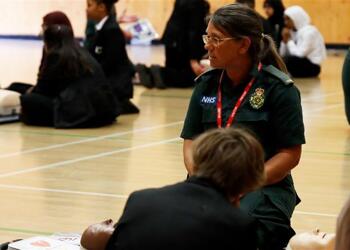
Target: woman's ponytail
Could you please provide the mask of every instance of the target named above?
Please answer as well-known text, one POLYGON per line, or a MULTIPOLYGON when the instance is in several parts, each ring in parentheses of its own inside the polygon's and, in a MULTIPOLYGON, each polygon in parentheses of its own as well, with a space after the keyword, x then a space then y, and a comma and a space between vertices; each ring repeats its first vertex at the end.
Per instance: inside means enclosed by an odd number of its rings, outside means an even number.
POLYGON ((288 74, 288 71, 286 66, 283 60, 279 54, 276 47, 274 40, 268 35, 264 34, 262 34, 261 42, 261 46, 259 58, 262 63, 266 65, 272 65, 274 66, 283 72, 288 74))

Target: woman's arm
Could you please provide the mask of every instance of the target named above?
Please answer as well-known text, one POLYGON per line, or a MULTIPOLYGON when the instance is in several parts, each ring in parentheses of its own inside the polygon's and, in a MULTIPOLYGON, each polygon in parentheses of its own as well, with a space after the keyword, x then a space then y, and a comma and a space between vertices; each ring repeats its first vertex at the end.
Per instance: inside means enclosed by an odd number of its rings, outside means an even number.
POLYGON ((193 167, 192 152, 192 144, 193 140, 187 139, 185 139, 183 145, 183 153, 185 166, 189 175, 191 176, 193 173, 193 167))
POLYGON ((288 148, 281 149, 278 153, 268 160, 265 164, 266 181, 265 185, 270 185, 276 183, 280 181, 288 175, 292 169, 298 165, 301 156, 302 146, 298 145, 288 148))

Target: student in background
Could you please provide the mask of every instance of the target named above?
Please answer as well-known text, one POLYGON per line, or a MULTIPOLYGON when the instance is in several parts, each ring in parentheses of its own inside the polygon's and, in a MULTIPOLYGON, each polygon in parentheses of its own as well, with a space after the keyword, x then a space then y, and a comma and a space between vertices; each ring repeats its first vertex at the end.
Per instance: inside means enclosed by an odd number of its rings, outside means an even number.
POLYGON ((88 19, 96 22, 96 32, 94 36, 90 38, 92 42, 88 44, 87 48, 93 57, 100 63, 117 99, 120 101, 122 114, 132 114, 139 113, 139 109, 129 100, 133 97, 133 88, 132 79, 135 72, 133 64, 130 61, 127 54, 125 39, 122 31, 115 19, 115 15, 112 14, 113 5, 119 0, 87 0, 87 8, 86 10, 88 19))
MULTIPOLYGON (((262 21, 263 29, 263 33, 268 35, 273 36, 273 30, 271 26, 269 21, 264 18, 264 17, 259 14, 258 13, 261 23, 262 21)), ((236 0, 236 4, 237 3, 243 4, 255 10, 255 0, 236 0)))
MULTIPOLYGON (((43 17, 40 34, 43 35, 43 31, 49 26, 56 25, 63 25, 68 26, 72 31, 74 36, 74 31, 70 21, 66 14, 60 11, 55 11, 47 14, 43 17)), ((11 90, 21 93, 22 94, 32 90, 33 86, 33 84, 17 82, 14 82, 6 89, 11 90)), ((45 58, 46 58, 45 51, 44 47, 43 46, 42 54, 41 63, 40 61, 39 71, 41 71, 45 58)))
POLYGON ((206 25, 205 18, 209 13, 210 6, 207 0, 175 0, 173 11, 167 23, 162 39, 165 46, 165 68, 158 65, 154 65, 149 68, 140 64, 135 67, 140 76, 140 80, 142 84, 149 88, 155 87, 159 88, 174 87, 192 87, 194 84, 194 78, 205 71, 206 67, 199 62, 206 53, 203 47, 198 45, 202 43, 202 35, 204 34, 206 25))
POLYGON ((270 24, 270 26, 272 29, 272 34, 271 34, 274 39, 277 48, 279 48, 282 38, 282 32, 284 25, 284 11, 285 9, 282 0, 265 0, 263 4, 263 6, 265 13, 268 18, 267 20, 270 24))
POLYGON ((81 242, 83 247, 89 250, 140 249, 166 250, 215 249, 250 250, 256 250, 255 221, 239 209, 239 200, 243 194, 259 187, 264 182, 264 161, 263 150, 257 140, 246 131, 239 129, 216 129, 203 134, 194 141, 192 152, 194 167, 194 174, 186 181, 160 188, 143 190, 132 193, 126 203, 124 211, 114 229, 112 220, 88 227, 82 236, 81 242))
POLYGON ((323 37, 317 28, 310 24, 310 17, 301 6, 291 6, 285 10, 284 14, 285 20, 285 27, 282 32, 282 42, 280 48, 280 53, 284 60, 290 74, 294 77, 317 77, 321 71, 321 64, 326 57, 326 49, 323 37))
POLYGON ((74 38, 72 30, 69 26, 63 25, 53 25, 45 27, 43 35, 45 55, 42 66, 39 72, 37 82, 34 88, 21 96, 21 120, 25 123, 30 125, 49 126, 60 128, 87 127, 93 127, 106 125, 114 122, 118 114, 117 103, 99 65, 89 54, 79 47, 74 38))
MULTIPOLYGON (((85 32, 84 47, 87 48, 91 47, 93 43, 93 40, 95 36, 96 32, 96 26, 97 22, 93 20, 87 19, 87 23, 86 25, 85 32)), ((126 22, 134 22, 138 20, 136 16, 129 16, 132 18, 130 18, 123 13, 123 17, 122 15, 118 20, 116 10, 114 5, 113 4, 111 11, 111 18, 115 18, 119 23, 126 22), (128 18, 130 19, 125 19, 128 18)), ((122 29, 123 34, 126 41, 130 41, 132 38, 132 34, 129 32, 122 29)))

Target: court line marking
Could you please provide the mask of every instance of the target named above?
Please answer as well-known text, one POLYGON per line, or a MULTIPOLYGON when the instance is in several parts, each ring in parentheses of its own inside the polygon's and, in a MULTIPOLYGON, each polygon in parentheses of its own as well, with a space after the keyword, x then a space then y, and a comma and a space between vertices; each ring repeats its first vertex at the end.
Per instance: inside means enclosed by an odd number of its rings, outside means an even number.
POLYGON ((308 215, 313 216, 328 217, 330 217, 335 218, 339 216, 336 214, 319 213, 312 212, 308 212, 300 211, 296 210, 295 212, 294 210, 294 214, 308 215))
POLYGON ((107 135, 99 136, 97 137, 80 140, 75 141, 66 143, 50 145, 50 146, 41 147, 33 149, 26 150, 14 153, 0 154, 0 159, 5 158, 21 155, 27 154, 55 149, 64 147, 74 145, 91 142, 106 139, 123 136, 124 135, 142 132, 150 131, 155 130, 160 128, 164 128, 178 125, 183 124, 183 121, 179 121, 171 123, 165 124, 150 127, 137 129, 128 131, 115 133, 107 135))
POLYGON ((47 192, 55 193, 59 193, 75 195, 90 196, 104 197, 120 199, 127 199, 128 195, 113 194, 94 192, 90 192, 78 191, 59 189, 39 188, 27 186, 9 185, 0 184, 0 188, 5 189, 23 190, 28 191, 47 192))
POLYGON ((88 156, 78 158, 49 164, 32 168, 16 171, 3 174, 0 174, 0 178, 10 177, 23 174, 34 172, 42 170, 45 170, 53 168, 60 167, 78 162, 95 159, 103 157, 121 153, 139 149, 143 149, 146 148, 160 145, 181 140, 181 138, 178 137, 145 144, 144 144, 133 147, 125 148, 106 152, 88 156))
MULTIPOLYGON (((21 190, 27 191, 42 192, 60 193, 65 194, 76 195, 91 196, 104 197, 120 199, 127 199, 129 195, 112 194, 93 192, 88 192, 78 191, 59 189, 38 188, 34 187, 26 186, 10 185, 0 184, 0 188, 4 189, 21 190)), ((339 216, 336 214, 321 213, 313 212, 308 212, 295 210, 293 214, 306 215, 312 216, 327 217, 335 218, 339 216)))
POLYGON ((344 105, 343 103, 337 103, 339 104, 326 105, 322 107, 309 110, 303 110, 304 115, 305 114, 308 113, 312 115, 312 113, 320 111, 327 110, 340 107, 344 105))
POLYGON ((342 94, 342 92, 340 91, 336 92, 332 92, 327 94, 323 94, 322 96, 322 94, 317 96, 312 96, 303 98, 303 94, 301 94, 301 101, 303 102, 312 100, 317 99, 315 100, 321 99, 325 97, 329 97, 330 96, 342 94))
POLYGON ((0 231, 15 233, 20 233, 32 235, 52 235, 53 233, 37 231, 34 231, 25 229, 9 228, 4 227, 0 227, 0 231))

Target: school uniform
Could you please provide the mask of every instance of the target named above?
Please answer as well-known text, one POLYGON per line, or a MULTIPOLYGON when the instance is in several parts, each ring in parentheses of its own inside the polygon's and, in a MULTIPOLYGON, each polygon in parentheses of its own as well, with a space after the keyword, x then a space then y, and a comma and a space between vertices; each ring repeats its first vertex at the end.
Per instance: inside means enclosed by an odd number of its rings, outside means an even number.
POLYGON ((196 177, 192 177, 185 181, 177 184, 160 188, 143 190, 132 193, 129 198, 126 204, 122 215, 117 224, 114 232, 107 245, 106 250, 126 249, 131 250, 147 249, 158 250, 177 250, 208 249, 256 250, 255 224, 255 220, 230 203, 224 193, 213 185, 209 180, 196 177))
POLYGON ((21 113, 21 118, 24 123, 32 125, 51 126, 58 128, 90 127, 101 126, 114 122, 120 112, 118 104, 99 64, 86 52, 81 50, 82 55, 86 58, 86 62, 91 68, 92 72, 87 72, 76 78, 65 76, 64 72, 54 67, 59 59, 56 55, 47 56, 44 62, 45 66, 39 75, 37 83, 31 93, 24 94, 20 96, 22 110, 21 113))
POLYGON ((135 72, 134 67, 127 55, 125 39, 123 34, 118 24, 115 19, 115 16, 107 16, 95 26, 96 32, 94 36, 89 38, 89 40, 86 44, 90 53, 101 65, 106 76, 109 81, 115 95, 122 104, 129 101, 133 96, 133 89, 132 78, 135 72))
POLYGON ((321 64, 326 57, 326 49, 323 37, 316 27, 310 24, 310 18, 306 12, 299 6, 293 6, 285 9, 285 15, 289 17, 293 22, 296 29, 296 32, 292 34, 292 38, 286 43, 281 41, 280 53, 284 60, 290 74, 294 77, 313 77, 318 76, 321 71, 321 64))
MULTIPOLYGON (((291 147, 305 143, 303 122, 299 91, 288 76, 271 65, 265 65, 259 73, 256 66, 251 72, 251 77, 256 79, 240 106, 231 126, 250 129, 262 145, 264 149, 266 161, 273 157, 280 149, 291 147)), ((259 222, 258 235, 260 249, 272 250, 283 248, 294 234, 290 221, 293 211, 299 200, 293 185, 292 175, 289 175, 278 183, 264 187, 243 197, 241 201, 241 208, 256 218, 259 222)), ((193 139, 200 134, 212 128, 218 128, 218 114, 217 108, 218 96, 218 83, 222 73, 222 69, 215 69, 205 73, 197 79, 197 85, 193 91, 181 136, 185 139, 193 139)), ((233 108, 246 88, 245 84, 233 87, 227 75, 224 72, 222 82, 222 127, 225 127, 227 121, 232 112, 233 108)))
POLYGON ((206 53, 202 39, 202 35, 205 34, 206 26, 205 18, 209 13, 209 3, 204 0, 176 0, 174 6, 172 14, 167 23, 162 39, 165 46, 165 67, 161 69, 161 76, 164 82, 167 86, 178 87, 188 87, 194 85, 194 79, 196 76, 191 67, 190 60, 201 60, 206 53))
POLYGON ((347 119, 349 124, 350 124, 350 49, 349 49, 346 55, 343 66, 342 71, 342 83, 344 95, 345 105, 345 110, 347 119))

